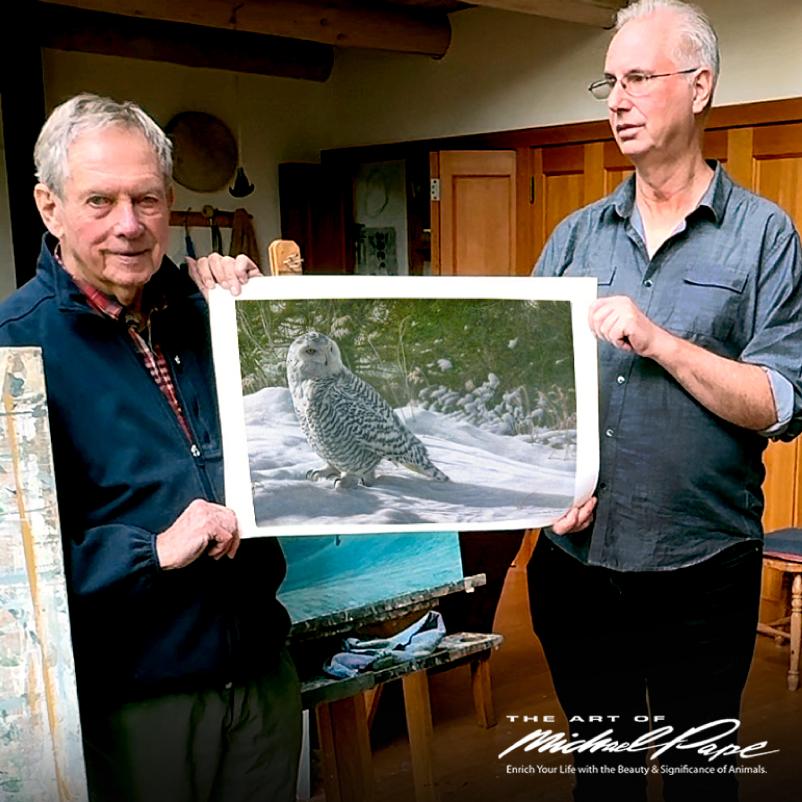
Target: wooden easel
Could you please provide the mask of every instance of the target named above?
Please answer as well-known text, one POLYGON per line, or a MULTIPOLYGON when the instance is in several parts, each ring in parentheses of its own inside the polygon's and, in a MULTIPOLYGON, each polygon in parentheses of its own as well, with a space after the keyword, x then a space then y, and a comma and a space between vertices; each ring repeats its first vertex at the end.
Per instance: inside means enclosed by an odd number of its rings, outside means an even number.
POLYGON ((500 634, 457 633, 446 636, 435 651, 413 661, 361 673, 349 679, 335 679, 319 675, 305 676, 305 667, 311 664, 319 667, 323 655, 330 655, 333 643, 339 642, 344 635, 357 633, 361 628, 418 616, 427 609, 432 609, 440 597, 457 592, 468 592, 485 583, 485 576, 481 574, 441 587, 413 593, 296 624, 291 629, 290 644, 302 677, 302 705, 315 714, 321 749, 325 802, 374 802, 376 796, 370 742, 370 694, 378 692, 388 681, 401 680, 416 802, 439 802, 435 783, 434 738, 428 680, 428 669, 448 669, 467 664, 471 667, 471 688, 478 726, 488 729, 496 724, 490 669, 490 656, 504 642, 500 634), (299 660, 302 651, 307 657, 299 660))

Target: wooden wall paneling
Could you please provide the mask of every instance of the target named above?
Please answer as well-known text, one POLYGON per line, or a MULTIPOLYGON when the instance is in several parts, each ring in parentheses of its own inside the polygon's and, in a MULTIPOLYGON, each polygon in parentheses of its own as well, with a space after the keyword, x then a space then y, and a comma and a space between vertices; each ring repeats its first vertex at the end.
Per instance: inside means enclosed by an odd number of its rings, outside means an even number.
POLYGON ((440 271, 444 275, 514 275, 516 271, 516 151, 447 151, 440 153, 440 271))
POLYGON ((607 194, 605 190, 604 159, 604 142, 592 142, 584 145, 584 172, 583 205, 586 205, 602 198, 607 194))
POLYGON ((610 194, 624 180, 630 176, 634 171, 631 161, 621 153, 615 141, 610 140, 604 143, 604 158, 603 162, 604 176, 604 194, 610 194))
POLYGON ((754 179, 753 172, 753 146, 754 132, 752 128, 738 128, 727 131, 727 171, 734 181, 747 188, 752 188, 754 179))
POLYGON ((542 217, 536 224, 540 226, 544 243, 552 233, 557 224, 569 214, 582 206, 584 201, 585 165, 584 145, 568 145, 566 146, 544 148, 542 155, 543 198, 542 217))
POLYGON ((530 274, 535 263, 538 251, 535 245, 535 219, 532 211, 535 203, 534 152, 532 148, 524 147, 516 149, 516 207, 516 274, 525 276, 530 274))
MULTIPOLYGON (((442 273, 441 267, 440 206, 440 202, 432 200, 430 207, 431 249, 431 270, 433 275, 437 275, 442 273)), ((430 179, 440 179, 439 156, 439 152, 434 151, 429 154, 430 179)))
POLYGON ((534 202, 529 210, 533 235, 534 260, 535 264, 545 244, 546 239, 545 228, 543 224, 545 217, 546 202, 545 179, 543 168, 543 148, 532 148, 531 160, 533 177, 532 182, 534 202))

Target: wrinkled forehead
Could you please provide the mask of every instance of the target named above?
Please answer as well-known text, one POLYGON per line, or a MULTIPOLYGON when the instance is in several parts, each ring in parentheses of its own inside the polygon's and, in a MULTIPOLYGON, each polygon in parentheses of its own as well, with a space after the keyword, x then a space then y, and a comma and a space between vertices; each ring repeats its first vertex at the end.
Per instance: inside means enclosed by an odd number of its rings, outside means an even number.
POLYGON ((611 41, 606 54, 604 73, 614 75, 619 75, 634 71, 651 72, 668 71, 677 67, 676 60, 680 39, 677 15, 669 10, 662 10, 646 17, 632 20, 624 25, 615 35, 611 41))

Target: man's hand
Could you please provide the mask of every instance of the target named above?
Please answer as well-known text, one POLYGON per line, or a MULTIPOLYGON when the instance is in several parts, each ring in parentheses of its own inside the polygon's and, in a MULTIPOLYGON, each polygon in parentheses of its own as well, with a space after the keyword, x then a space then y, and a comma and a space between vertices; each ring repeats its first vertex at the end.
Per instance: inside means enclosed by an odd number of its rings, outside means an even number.
POLYGON ((230 291, 233 296, 239 296, 241 288, 251 277, 261 275, 259 268, 246 254, 240 254, 236 257, 226 256, 216 253, 212 253, 196 260, 186 256, 190 275, 206 297, 209 290, 217 284, 230 291))
POLYGON ((234 557, 239 546, 240 539, 235 512, 228 508, 199 498, 190 503, 173 524, 156 538, 156 548, 161 568, 165 570, 185 567, 205 553, 214 559, 219 559, 224 556, 234 557))
POLYGON ((589 312, 589 325, 596 337, 607 341, 622 350, 631 351, 641 356, 650 356, 654 353, 658 340, 667 332, 649 320, 628 296, 611 296, 597 299, 591 306, 589 312))
POLYGON ((594 495, 583 504, 579 506, 571 508, 558 519, 551 527, 553 532, 558 535, 564 535, 583 530, 589 526, 593 519, 593 513, 597 503, 597 499, 594 495))

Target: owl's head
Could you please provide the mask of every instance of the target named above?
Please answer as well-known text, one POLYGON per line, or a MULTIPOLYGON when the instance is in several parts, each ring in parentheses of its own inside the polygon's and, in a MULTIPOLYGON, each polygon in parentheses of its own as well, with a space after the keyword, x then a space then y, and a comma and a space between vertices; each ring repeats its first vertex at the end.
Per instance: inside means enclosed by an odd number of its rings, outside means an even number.
POLYGON ((336 342, 328 336, 315 331, 311 331, 296 338, 290 346, 287 357, 287 371, 290 384, 308 379, 328 377, 342 371, 343 365, 339 348, 336 342))

